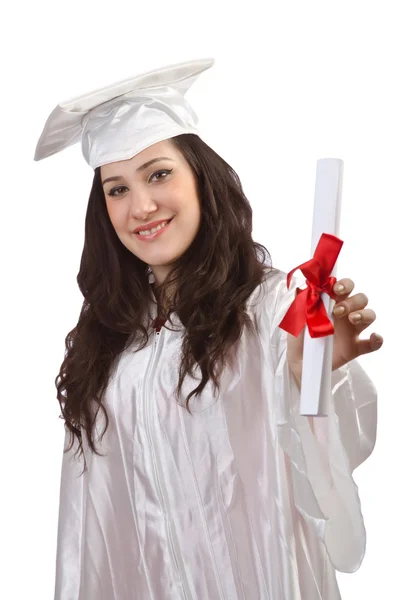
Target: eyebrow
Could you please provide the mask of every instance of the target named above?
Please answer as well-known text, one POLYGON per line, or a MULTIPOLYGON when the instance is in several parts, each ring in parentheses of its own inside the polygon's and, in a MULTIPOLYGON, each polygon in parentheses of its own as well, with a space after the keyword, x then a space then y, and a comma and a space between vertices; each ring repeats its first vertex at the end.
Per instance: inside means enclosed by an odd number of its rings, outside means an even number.
MULTIPOLYGON (((146 168, 152 164, 159 161, 164 160, 173 160, 167 157, 158 157, 148 161, 137 168, 137 172, 143 171, 146 168)), ((114 176, 107 178, 103 181, 102 180, 102 185, 103 185, 108 182, 121 180, 123 178, 120 176, 114 176)))

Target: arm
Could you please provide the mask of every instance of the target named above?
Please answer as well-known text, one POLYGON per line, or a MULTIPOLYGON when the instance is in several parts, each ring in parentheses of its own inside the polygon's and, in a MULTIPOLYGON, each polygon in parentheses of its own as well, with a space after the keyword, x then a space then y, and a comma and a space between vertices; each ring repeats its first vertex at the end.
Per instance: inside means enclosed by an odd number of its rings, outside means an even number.
POLYGON ((333 371, 330 409, 327 417, 308 417, 300 415, 300 396, 298 383, 293 376, 287 360, 287 333, 278 327, 295 294, 294 285, 289 291, 286 286, 286 275, 280 272, 275 278, 276 283, 269 289, 268 318, 265 311, 263 318, 267 318, 270 329, 270 345, 275 381, 275 408, 278 440, 290 467, 290 479, 294 504, 311 532, 323 541, 332 564, 338 571, 353 572, 359 568, 365 553, 366 536, 357 487, 352 477, 352 471, 371 454, 376 440, 377 394, 372 383, 356 359, 333 371))

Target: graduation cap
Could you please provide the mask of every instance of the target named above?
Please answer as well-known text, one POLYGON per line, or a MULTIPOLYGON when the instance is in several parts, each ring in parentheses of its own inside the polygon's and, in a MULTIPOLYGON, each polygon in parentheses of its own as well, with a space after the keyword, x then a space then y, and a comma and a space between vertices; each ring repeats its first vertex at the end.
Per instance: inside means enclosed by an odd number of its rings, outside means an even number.
POLYGON ((200 135, 197 129, 198 117, 184 97, 185 94, 201 73, 214 65, 214 59, 209 58, 188 61, 167 66, 134 76, 59 104, 55 108, 48 118, 36 147, 34 160, 38 161, 57 153, 81 140, 83 154, 86 161, 93 169, 112 162, 130 159, 146 148, 160 141, 185 133, 193 133, 200 135))

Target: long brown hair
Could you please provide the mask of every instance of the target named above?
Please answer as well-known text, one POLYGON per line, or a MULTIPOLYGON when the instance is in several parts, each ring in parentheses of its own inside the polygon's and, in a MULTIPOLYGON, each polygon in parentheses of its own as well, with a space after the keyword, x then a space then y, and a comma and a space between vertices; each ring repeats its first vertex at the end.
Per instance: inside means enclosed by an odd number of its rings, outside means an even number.
MULTIPOLYGON (((157 288, 158 306, 165 306, 165 298, 169 302, 164 314, 167 319, 172 311, 176 313, 185 329, 183 340, 177 394, 179 398, 185 375, 199 364, 203 380, 185 399, 188 411, 190 397, 199 395, 209 379, 219 391, 219 380, 229 350, 239 341, 245 325, 252 331, 254 326, 245 309, 246 301, 257 286, 263 282, 271 269, 270 255, 265 247, 252 240, 252 209, 243 191, 239 177, 232 167, 195 134, 184 134, 168 139, 183 155, 195 174, 201 209, 200 228, 190 247, 173 265, 163 284, 157 288)), ((83 453, 81 431, 85 429, 89 446, 98 455, 92 431, 98 411, 104 410, 105 424, 101 440, 108 427, 109 419, 102 401, 110 376, 110 369, 118 355, 132 343, 137 344, 137 352, 148 343, 149 333, 143 318, 151 299, 151 290, 148 276, 150 267, 128 250, 120 241, 109 219, 100 176, 100 168, 96 168, 85 219, 85 239, 77 281, 84 298, 78 324, 67 334, 65 357, 55 381, 63 419, 71 435, 71 441, 65 453, 73 447, 76 435, 78 439, 77 452, 83 453), (97 410, 93 413, 94 402, 97 410)))

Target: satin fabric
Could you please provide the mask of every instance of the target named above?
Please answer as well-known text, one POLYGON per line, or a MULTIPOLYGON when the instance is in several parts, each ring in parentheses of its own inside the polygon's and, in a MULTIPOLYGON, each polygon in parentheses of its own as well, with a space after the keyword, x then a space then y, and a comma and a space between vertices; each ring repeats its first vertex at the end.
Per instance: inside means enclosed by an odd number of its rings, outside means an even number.
MULTIPOLYGON (((287 290, 285 273, 275 270, 265 283, 254 291, 246 306, 259 328, 258 336, 244 331, 234 358, 222 374, 220 396, 217 400, 209 383, 198 399, 191 399, 192 416, 172 396, 177 383, 183 327, 175 313, 157 335, 154 330, 147 346, 137 353, 131 347, 122 354, 114 366, 104 400, 111 423, 98 447, 103 457, 91 453, 82 432, 88 470, 79 478, 83 465, 67 452, 62 463, 56 567, 55 600, 336 600, 340 598, 334 569, 350 573, 358 569, 364 556, 366 538, 358 491, 351 472, 369 456, 376 440, 376 389, 356 360, 332 373, 332 400, 329 416, 309 418, 299 415, 299 393, 286 361, 287 333, 278 326, 293 299, 298 280, 287 290)), ((183 386, 184 396, 199 383, 188 377, 183 386)), ((156 318, 155 308, 149 308, 148 319, 156 318)), ((103 417, 97 423, 97 432, 102 433, 103 417)))
POLYGON ((343 244, 342 240, 331 234, 323 233, 320 238, 312 259, 294 268, 287 276, 287 286, 295 270, 299 269, 306 278, 307 287, 303 290, 297 288, 297 295, 280 324, 281 328, 295 336, 298 336, 306 324, 311 338, 317 338, 327 336, 334 333, 333 324, 329 318, 321 296, 323 292, 337 301, 337 294, 332 290, 337 280, 331 274, 343 244))
POLYGON ((57 105, 48 117, 36 147, 34 160, 38 161, 57 153, 80 141, 84 159, 93 169, 109 163, 130 159, 151 145, 181 134, 192 133, 202 137, 198 130, 198 116, 185 98, 185 94, 204 71, 212 67, 215 61, 211 58, 202 58, 164 66, 108 85, 57 105))

